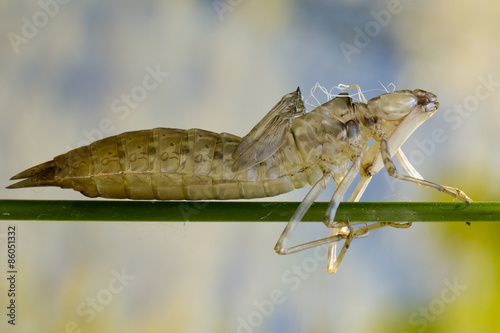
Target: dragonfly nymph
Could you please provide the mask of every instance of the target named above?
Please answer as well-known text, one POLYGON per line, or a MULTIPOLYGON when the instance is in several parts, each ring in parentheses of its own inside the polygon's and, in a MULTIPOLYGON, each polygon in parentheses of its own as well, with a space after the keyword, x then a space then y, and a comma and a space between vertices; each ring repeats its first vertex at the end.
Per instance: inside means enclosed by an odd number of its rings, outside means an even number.
POLYGON ((385 167, 391 177, 436 189, 468 203, 472 200, 461 190, 424 180, 403 154, 401 147, 414 130, 437 111, 439 104, 435 95, 420 89, 388 92, 366 101, 357 85, 345 87, 358 88, 359 101, 355 101, 346 93, 341 93, 336 97, 306 113, 299 89, 284 96, 258 124, 243 138, 226 133, 216 133, 199 129, 186 130, 165 128, 128 132, 100 140, 68 152, 13 176, 12 180, 24 179, 8 187, 57 186, 76 190, 89 197, 146 200, 217 200, 270 197, 310 185, 311 189, 294 213, 275 246, 275 251, 280 254, 289 254, 326 244, 330 245, 328 271, 335 274, 353 238, 365 237, 369 231, 386 226, 409 227, 410 222, 376 222, 362 226, 354 221, 334 222, 337 208, 358 174, 362 177, 348 201, 359 201, 373 175, 385 167), (307 210, 332 178, 337 186, 322 221, 330 230, 330 236, 303 244, 290 246, 290 239, 307 210), (391 158, 394 154, 408 174, 399 174, 391 158), (338 252, 336 243, 345 239, 343 247, 338 252))

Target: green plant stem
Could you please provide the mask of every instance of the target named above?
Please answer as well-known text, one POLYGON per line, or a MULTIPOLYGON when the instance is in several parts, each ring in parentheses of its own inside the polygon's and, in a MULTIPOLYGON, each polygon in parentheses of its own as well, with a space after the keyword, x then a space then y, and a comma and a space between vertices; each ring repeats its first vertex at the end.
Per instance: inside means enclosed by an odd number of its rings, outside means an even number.
MULTIPOLYGON (((281 222, 288 221, 293 214, 299 203, 295 202, 221 202, 193 201, 189 202, 155 201, 114 201, 110 200, 62 201, 38 200, 0 200, 0 220, 14 220, 29 221, 33 220, 58 221, 170 221, 213 222, 281 222)), ((500 221, 500 202, 474 202, 469 205, 462 202, 360 202, 356 203, 344 202, 339 205, 335 220, 342 221, 371 222, 381 221, 396 222, 408 221, 417 222, 457 222, 500 221)), ((328 203, 318 202, 313 205, 306 214, 303 221, 322 221, 328 203)))

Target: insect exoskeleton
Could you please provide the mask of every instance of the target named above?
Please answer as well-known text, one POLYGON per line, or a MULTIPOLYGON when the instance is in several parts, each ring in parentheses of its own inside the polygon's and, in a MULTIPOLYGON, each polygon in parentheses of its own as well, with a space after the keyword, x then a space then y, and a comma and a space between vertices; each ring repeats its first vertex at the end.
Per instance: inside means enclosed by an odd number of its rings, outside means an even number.
POLYGON ((338 206, 357 175, 362 177, 348 201, 359 201, 373 175, 385 167, 390 176, 422 186, 436 189, 468 203, 470 199, 461 190, 427 181, 416 171, 402 152, 401 147, 414 130, 435 113, 439 105, 434 94, 419 89, 388 92, 366 101, 358 86, 341 86, 346 89, 357 88, 359 103, 344 92, 306 114, 299 89, 285 95, 257 125, 243 138, 225 133, 216 133, 199 129, 185 130, 166 128, 129 132, 103 139, 60 155, 51 160, 28 169, 14 176, 13 180, 24 179, 8 187, 55 186, 75 189, 90 197, 173 200, 197 200, 254 198, 278 195, 311 184, 312 188, 292 216, 274 249, 280 254, 290 254, 324 244, 330 244, 328 272, 335 273, 352 239, 366 236, 369 231, 389 225, 395 227, 406 227, 410 224, 378 222, 355 228, 356 221, 334 221, 338 206), (331 179, 335 180, 336 188, 322 222, 332 230, 329 237, 294 246, 287 245, 302 217, 331 179), (398 173, 391 159, 394 154, 409 175, 398 173), (337 255, 336 242, 344 239, 345 244, 337 255))

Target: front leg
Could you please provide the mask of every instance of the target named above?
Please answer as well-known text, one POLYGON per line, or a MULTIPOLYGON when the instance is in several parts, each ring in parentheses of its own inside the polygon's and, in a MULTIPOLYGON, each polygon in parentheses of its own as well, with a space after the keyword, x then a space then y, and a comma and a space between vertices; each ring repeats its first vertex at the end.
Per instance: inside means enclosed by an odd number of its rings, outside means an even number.
MULTIPOLYGON (((402 180, 412 182, 416 184, 424 187, 436 189, 453 197, 462 200, 468 204, 473 201, 462 191, 460 189, 438 184, 428 181, 424 179, 420 179, 406 175, 402 175, 398 173, 394 164, 390 156, 388 141, 386 133, 381 133, 381 142, 380 146, 382 159, 389 176, 402 180)), ((368 169, 366 173, 371 174, 369 169, 368 169)))

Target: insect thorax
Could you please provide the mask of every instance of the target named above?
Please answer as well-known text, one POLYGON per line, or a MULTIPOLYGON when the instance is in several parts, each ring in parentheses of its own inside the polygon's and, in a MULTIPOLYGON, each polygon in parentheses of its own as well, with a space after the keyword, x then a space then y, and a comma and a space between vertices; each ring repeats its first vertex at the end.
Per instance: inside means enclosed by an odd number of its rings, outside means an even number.
POLYGON ((297 144, 299 151, 308 165, 308 180, 311 185, 317 182, 325 172, 331 172, 334 176, 334 180, 338 183, 344 176, 349 166, 349 161, 354 156, 359 154, 367 148, 368 139, 362 130, 361 125, 355 114, 353 105, 350 98, 346 97, 338 97, 324 104, 303 116, 294 120, 292 128, 297 144))

